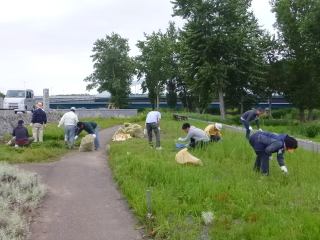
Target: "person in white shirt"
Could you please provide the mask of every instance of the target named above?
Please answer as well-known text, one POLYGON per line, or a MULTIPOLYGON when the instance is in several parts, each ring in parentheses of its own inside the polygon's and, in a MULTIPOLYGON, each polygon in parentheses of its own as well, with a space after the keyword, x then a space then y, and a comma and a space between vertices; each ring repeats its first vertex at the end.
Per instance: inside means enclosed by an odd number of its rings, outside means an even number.
POLYGON ((70 112, 65 113, 62 117, 59 123, 58 127, 62 126, 60 125, 65 125, 65 143, 68 144, 68 138, 69 140, 69 148, 72 149, 74 144, 74 140, 76 128, 77 123, 79 122, 78 117, 75 113, 76 108, 75 107, 71 107, 70 112))
POLYGON ((154 148, 152 140, 152 130, 155 134, 156 140, 156 148, 157 150, 161 150, 163 149, 160 144, 160 125, 161 115, 159 111, 158 111, 153 110, 148 113, 146 118, 144 134, 147 135, 148 135, 148 139, 150 147, 153 148, 154 148))

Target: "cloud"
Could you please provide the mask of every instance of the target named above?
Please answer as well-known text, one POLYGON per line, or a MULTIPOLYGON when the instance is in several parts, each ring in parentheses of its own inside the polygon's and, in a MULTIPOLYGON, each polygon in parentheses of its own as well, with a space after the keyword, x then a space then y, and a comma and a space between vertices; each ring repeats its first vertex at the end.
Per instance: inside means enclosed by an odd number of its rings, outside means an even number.
MULTIPOLYGON (((1 43, 0 48, 0 91, 5 92, 9 89, 25 86, 34 90, 37 95, 41 95, 43 88, 49 88, 54 94, 79 93, 86 93, 86 84, 83 79, 93 72, 93 64, 91 59, 93 44, 98 39, 104 38, 114 32, 128 39, 131 50, 130 55, 134 56, 140 53, 135 45, 138 40, 144 40, 144 32, 150 34, 159 30, 166 31, 170 21, 175 21, 177 27, 182 27, 184 21, 178 17, 172 18, 172 5, 169 0, 97 0, 93 1, 85 0, 78 1, 74 0, 16 0, 14 1, 3 1, 0 10, 0 28, 6 30, 0 32, 1 43)), ((257 11, 263 11, 260 6, 261 0, 253 0, 260 3, 254 5, 257 11)), ((95 89, 88 94, 96 94, 95 89)))

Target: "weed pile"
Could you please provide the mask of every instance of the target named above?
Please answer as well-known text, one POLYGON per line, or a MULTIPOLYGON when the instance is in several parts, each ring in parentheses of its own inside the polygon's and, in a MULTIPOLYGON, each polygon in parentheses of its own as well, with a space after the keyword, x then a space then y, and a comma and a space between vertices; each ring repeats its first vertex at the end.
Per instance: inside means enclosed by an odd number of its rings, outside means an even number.
POLYGON ((4 162, 0 162, 0 167, 0 239, 24 239, 29 235, 28 220, 24 217, 24 213, 33 211, 45 194, 46 190, 44 185, 40 183, 36 175, 25 171, 22 171, 15 167, 11 166, 4 162))

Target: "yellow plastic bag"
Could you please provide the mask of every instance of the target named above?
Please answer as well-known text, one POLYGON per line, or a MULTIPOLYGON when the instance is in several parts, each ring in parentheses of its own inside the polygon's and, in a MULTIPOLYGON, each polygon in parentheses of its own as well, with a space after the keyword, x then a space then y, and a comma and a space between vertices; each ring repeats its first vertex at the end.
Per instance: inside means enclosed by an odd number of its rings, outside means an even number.
POLYGON ((92 134, 90 134, 86 135, 86 136, 82 138, 81 143, 79 149, 80 152, 93 151, 94 151, 94 138, 92 134))
POLYGON ((175 159, 178 163, 183 164, 189 163, 195 165, 203 166, 203 164, 201 160, 195 157, 189 153, 187 148, 185 148, 181 150, 176 154, 175 159))

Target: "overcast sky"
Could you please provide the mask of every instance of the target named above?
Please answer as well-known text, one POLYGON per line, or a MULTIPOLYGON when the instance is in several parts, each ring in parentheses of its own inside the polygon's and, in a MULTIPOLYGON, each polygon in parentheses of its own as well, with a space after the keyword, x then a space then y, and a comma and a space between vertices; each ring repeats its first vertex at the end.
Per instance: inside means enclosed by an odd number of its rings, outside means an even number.
MULTIPOLYGON (((96 94, 96 90, 86 91, 86 83, 82 80, 93 72, 93 64, 90 57, 93 44, 97 39, 104 38, 114 32, 119 34, 123 38, 128 38, 131 49, 130 56, 137 56, 139 52, 135 45, 138 40, 144 40, 143 32, 149 34, 160 29, 165 31, 168 26, 169 21, 175 21, 177 27, 182 27, 183 22, 179 17, 171 18, 173 5, 167 0, 43 0, 16 0, 10 1, 0 0, 0 37, 1 41, 0 48, 0 92, 5 93, 8 89, 23 88, 33 89, 36 95, 42 95, 44 88, 49 88, 51 94, 79 94, 83 93, 96 94)), ((270 31, 275 20, 268 4, 268 0, 252 0, 252 6, 260 24, 270 31)))

